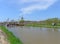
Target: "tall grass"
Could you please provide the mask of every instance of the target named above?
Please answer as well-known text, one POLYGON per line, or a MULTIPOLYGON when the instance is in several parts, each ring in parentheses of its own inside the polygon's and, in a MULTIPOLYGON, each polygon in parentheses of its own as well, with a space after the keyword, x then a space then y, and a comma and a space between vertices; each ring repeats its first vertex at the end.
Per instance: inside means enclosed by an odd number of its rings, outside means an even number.
POLYGON ((11 33, 8 29, 7 30, 5 26, 0 26, 1 30, 7 35, 7 39, 9 40, 10 44, 23 44, 21 40, 18 39, 20 38, 15 37, 12 32, 11 33))

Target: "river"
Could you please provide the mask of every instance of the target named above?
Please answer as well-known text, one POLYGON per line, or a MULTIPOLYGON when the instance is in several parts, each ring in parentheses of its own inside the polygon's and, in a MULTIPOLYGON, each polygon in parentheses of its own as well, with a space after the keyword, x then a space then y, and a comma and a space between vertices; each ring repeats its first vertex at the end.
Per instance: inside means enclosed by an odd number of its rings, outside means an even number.
POLYGON ((8 30, 12 31, 14 35, 20 39, 20 41, 21 39, 23 43, 26 44, 60 44, 60 29, 55 28, 57 29, 53 28, 46 28, 34 27, 27 27, 23 26, 25 27, 8 27, 8 30))

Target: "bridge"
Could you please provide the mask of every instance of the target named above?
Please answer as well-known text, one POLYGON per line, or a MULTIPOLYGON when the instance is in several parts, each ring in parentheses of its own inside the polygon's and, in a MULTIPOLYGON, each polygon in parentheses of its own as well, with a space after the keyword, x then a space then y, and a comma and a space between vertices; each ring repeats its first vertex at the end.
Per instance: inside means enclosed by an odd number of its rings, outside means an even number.
POLYGON ((4 26, 24 26, 24 23, 20 22, 21 23, 17 22, 0 22, 0 27, 1 25, 4 26))

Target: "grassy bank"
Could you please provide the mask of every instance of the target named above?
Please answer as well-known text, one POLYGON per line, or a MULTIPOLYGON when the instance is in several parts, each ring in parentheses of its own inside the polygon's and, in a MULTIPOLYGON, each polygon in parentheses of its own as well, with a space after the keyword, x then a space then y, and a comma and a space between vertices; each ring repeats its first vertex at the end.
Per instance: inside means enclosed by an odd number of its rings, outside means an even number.
POLYGON ((7 27, 1 26, 0 25, 1 30, 5 33, 6 33, 8 41, 9 39, 10 44, 23 44, 22 41, 21 41, 16 37, 14 36, 12 32, 8 31, 9 30, 5 28, 7 27))
POLYGON ((24 21, 27 23, 24 25, 28 26, 39 27, 51 28, 60 28, 60 19, 58 18, 49 18, 49 19, 38 21, 24 21), (54 26, 51 25, 54 23, 54 26))
POLYGON ((37 24, 27 24, 26 26, 38 27, 49 28, 60 28, 60 26, 56 25, 56 26, 49 25, 37 24))

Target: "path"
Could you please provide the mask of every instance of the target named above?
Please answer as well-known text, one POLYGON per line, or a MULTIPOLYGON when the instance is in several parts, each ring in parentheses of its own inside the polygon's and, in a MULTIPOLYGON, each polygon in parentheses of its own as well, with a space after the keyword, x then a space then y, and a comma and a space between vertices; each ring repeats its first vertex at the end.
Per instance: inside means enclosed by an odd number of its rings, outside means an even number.
POLYGON ((1 29, 0 31, 0 44, 9 44, 9 43, 5 34, 1 29))

